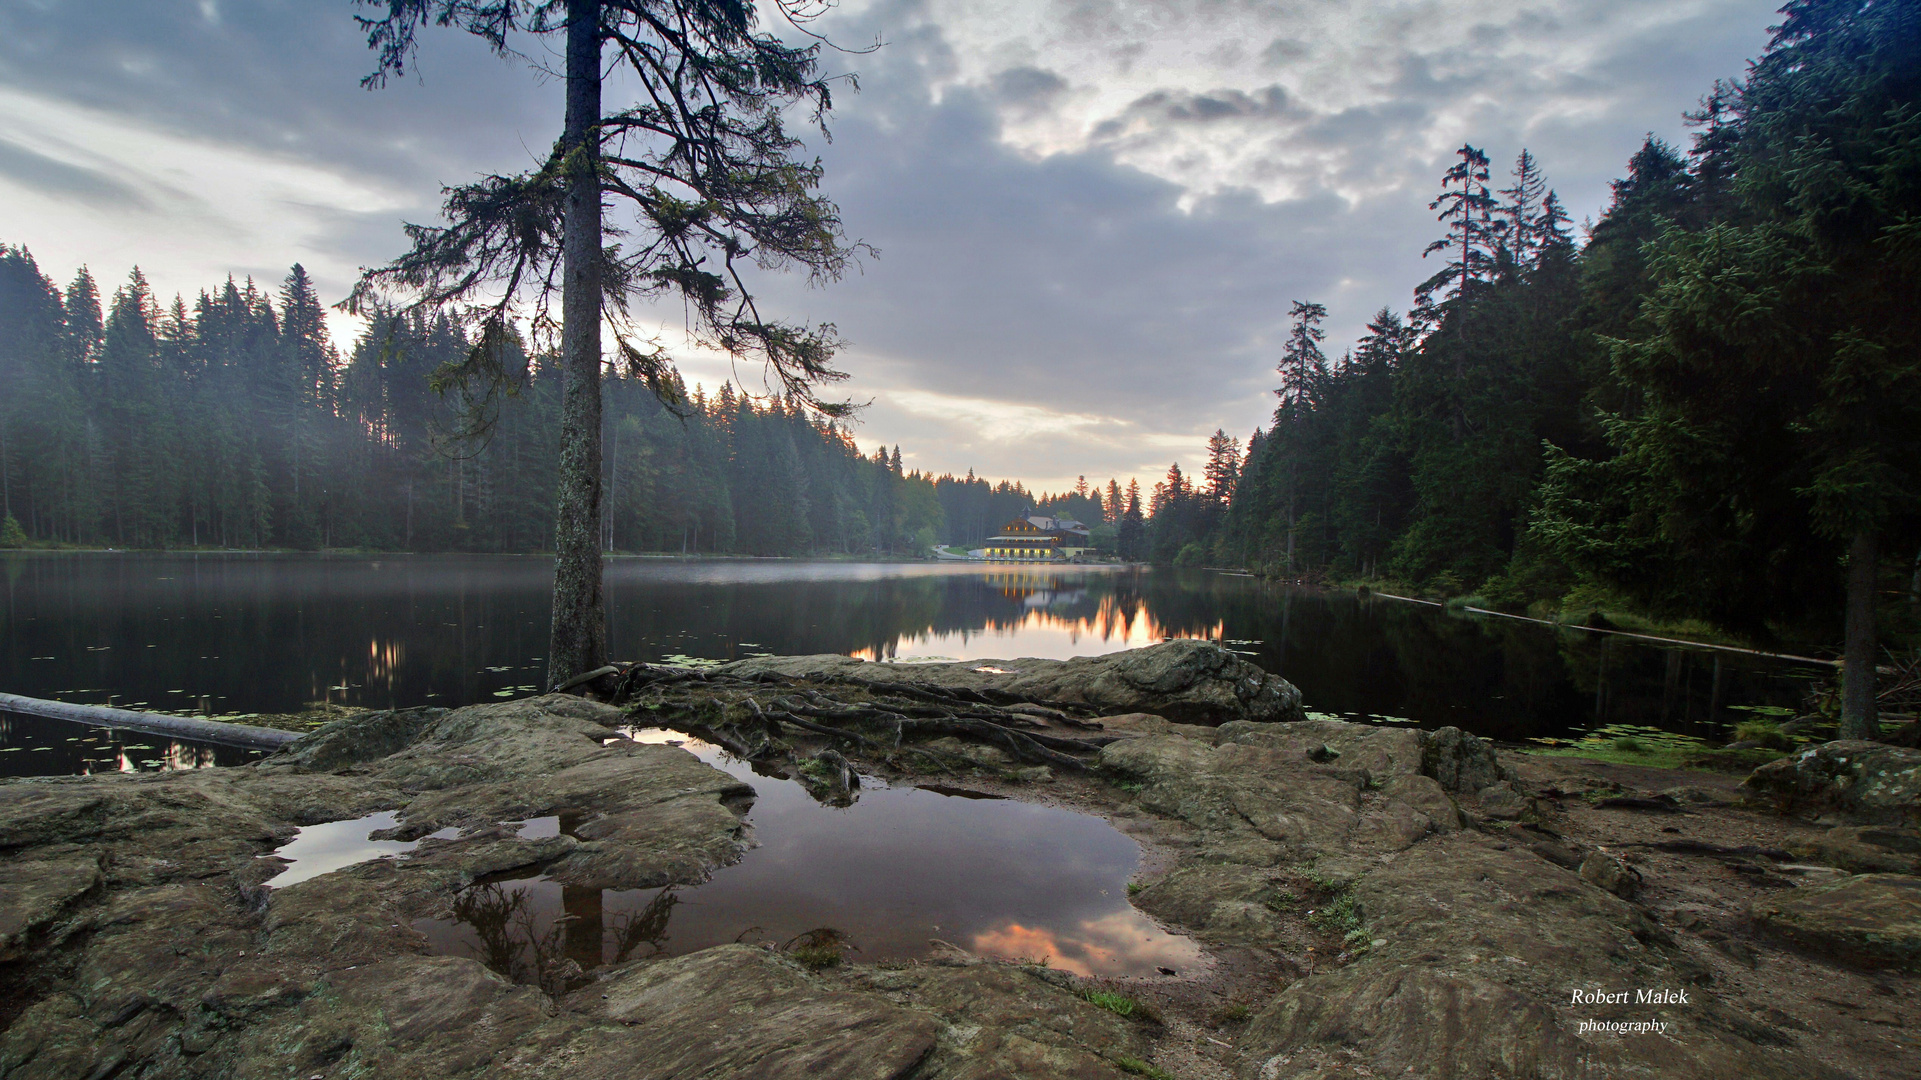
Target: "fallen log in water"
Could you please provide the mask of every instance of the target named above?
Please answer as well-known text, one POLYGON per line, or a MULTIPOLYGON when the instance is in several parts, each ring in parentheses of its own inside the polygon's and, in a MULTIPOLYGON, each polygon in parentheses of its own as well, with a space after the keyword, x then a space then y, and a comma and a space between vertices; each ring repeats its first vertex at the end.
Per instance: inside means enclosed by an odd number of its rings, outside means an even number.
POLYGON ((61 702, 0 693, 0 710, 65 720, 96 726, 130 730, 180 739, 264 751, 277 750, 300 738, 301 733, 195 718, 61 702))

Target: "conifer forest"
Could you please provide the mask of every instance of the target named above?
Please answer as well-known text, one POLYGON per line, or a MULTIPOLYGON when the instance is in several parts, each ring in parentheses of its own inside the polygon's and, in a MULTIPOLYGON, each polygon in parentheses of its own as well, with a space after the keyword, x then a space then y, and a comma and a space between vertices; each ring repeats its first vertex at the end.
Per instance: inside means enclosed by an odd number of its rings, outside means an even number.
MULTIPOLYGON (((559 381, 549 357, 524 357, 510 391, 477 401, 436 380, 468 354, 469 343, 459 325, 418 315, 378 317, 344 355, 328 339, 322 303, 299 265, 276 291, 229 281, 188 301, 158 302, 137 269, 108 296, 85 268, 61 289, 20 248, 0 255, 0 446, 4 448, 7 511, 20 540, 126 548, 192 547, 527 552, 551 547, 559 381)), ((606 380, 604 545, 607 550, 754 554, 924 554, 935 543, 969 544, 1037 503, 1019 484, 904 472, 899 447, 862 454, 848 426, 780 398, 673 386, 664 404, 642 380, 606 380)))
POLYGON ((1759 640, 1797 629, 1834 641, 1845 609, 1876 608, 1911 633, 1921 592, 1921 129, 1914 106, 1921 65, 1911 6, 1794 3, 1744 80, 1714 84, 1687 118, 1695 134, 1685 148, 1651 137, 1628 161, 1601 216, 1577 228, 1529 151, 1503 161, 1479 146, 1461 146, 1433 198, 1438 221, 1427 255, 1435 269, 1401 312, 1385 304, 1351 347, 1326 341, 1323 306, 1306 298, 1292 304, 1272 423, 1240 445, 1223 431, 1210 442, 1203 477, 1172 468, 1151 493, 1147 556, 1158 561, 1257 567, 1291 579, 1380 580, 1514 610, 1586 599, 1708 624, 1759 640))
MULTIPOLYGON (((609 551, 922 556, 935 545, 973 546, 1014 516, 1038 510, 1088 522, 1101 551, 1129 561, 1250 568, 1295 580, 1391 582, 1516 610, 1592 596, 1762 639, 1784 628, 1837 628, 1849 596, 1909 619, 1921 590, 1921 229, 1921 132, 1913 107, 1921 60, 1903 5, 1797 4, 1744 78, 1706 87, 1684 148, 1651 136, 1627 163, 1599 217, 1576 224, 1533 155, 1462 145, 1434 191, 1429 276, 1402 307, 1387 296, 1358 342, 1329 342, 1324 304, 1302 297, 1289 303, 1272 422, 1242 438, 1217 430, 1200 462, 1174 466, 1147 491, 1118 479, 1048 495, 1005 481, 904 471, 899 447, 859 450, 856 424, 790 396, 605 375, 602 548, 609 551)), ((518 552, 551 550, 560 383, 555 356, 509 344, 511 377, 474 389, 460 375, 473 344, 460 323, 413 309, 372 313, 350 345, 330 342, 322 299, 300 265, 277 287, 227 280, 190 299, 156 297, 137 269, 116 284, 80 270, 64 287, 21 246, 0 254, 0 464, 8 543, 156 548, 202 547, 518 552)))

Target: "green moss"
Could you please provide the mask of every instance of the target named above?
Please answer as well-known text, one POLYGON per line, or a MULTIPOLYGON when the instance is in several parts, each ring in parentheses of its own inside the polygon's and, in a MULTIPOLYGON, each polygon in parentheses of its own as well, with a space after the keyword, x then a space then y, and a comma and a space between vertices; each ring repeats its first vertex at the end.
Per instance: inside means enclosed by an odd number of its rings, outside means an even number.
POLYGON ((1360 903, 1351 891, 1344 891, 1327 904, 1316 910, 1309 920, 1313 924, 1325 930, 1346 936, 1365 929, 1364 918, 1360 903))
POLYGON ((1114 1064, 1125 1073, 1145 1077, 1149 1080, 1178 1080, 1174 1075, 1150 1063, 1124 1055, 1117 1055, 1113 1060, 1114 1064))

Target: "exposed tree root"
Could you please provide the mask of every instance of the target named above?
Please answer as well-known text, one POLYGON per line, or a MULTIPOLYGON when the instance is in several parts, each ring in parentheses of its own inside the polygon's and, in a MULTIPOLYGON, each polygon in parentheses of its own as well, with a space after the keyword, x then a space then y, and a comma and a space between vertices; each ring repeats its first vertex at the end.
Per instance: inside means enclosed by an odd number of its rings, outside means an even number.
POLYGON ((739 757, 809 776, 810 787, 825 786, 828 800, 857 798, 858 782, 826 777, 847 761, 832 748, 804 757, 783 737, 783 728, 828 739, 852 752, 892 764, 907 754, 945 773, 981 767, 977 759, 915 743, 950 736, 1001 748, 1019 762, 1081 772, 1115 736, 1059 734, 1058 728, 1095 732, 1101 727, 1085 718, 1089 707, 1067 702, 1029 700, 1005 691, 924 686, 906 682, 814 683, 769 673, 743 676, 669 665, 616 664, 581 683, 602 698, 626 707, 647 724, 673 727, 720 746, 739 757))

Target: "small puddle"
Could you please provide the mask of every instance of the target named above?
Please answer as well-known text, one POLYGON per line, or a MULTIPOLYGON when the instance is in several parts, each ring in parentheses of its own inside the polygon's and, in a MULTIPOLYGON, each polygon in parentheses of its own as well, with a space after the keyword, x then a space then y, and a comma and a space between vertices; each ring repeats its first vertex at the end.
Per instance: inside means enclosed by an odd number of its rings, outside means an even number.
MULTIPOLYGON (((292 864, 281 873, 264 883, 267 888, 282 888, 370 860, 396 857, 412 851, 421 841, 374 840, 370 834, 398 827, 398 811, 383 811, 360 818, 299 827, 294 838, 267 856, 290 860, 292 864)), ((432 834, 429 838, 452 838, 459 834, 458 828, 448 828, 432 834)))
MULTIPOLYGON (((1140 863, 1137 843, 1096 817, 947 786, 891 787, 865 777, 858 802, 846 808, 823 807, 796 782, 761 776, 718 748, 666 730, 633 731, 638 740, 679 744, 708 763, 752 784, 758 795, 747 818, 760 845, 701 885, 633 890, 604 890, 566 886, 540 875, 480 881, 456 898, 455 918, 416 920, 435 953, 474 957, 517 981, 559 990, 598 966, 653 956, 672 956, 735 941, 784 945, 829 926, 852 945, 852 962, 927 958, 936 938, 985 956, 1039 961, 1081 975, 1138 976, 1191 969, 1202 961, 1197 943, 1161 929, 1129 904, 1125 885, 1140 863)), ((521 836, 554 835, 557 818, 523 822, 521 836)))

